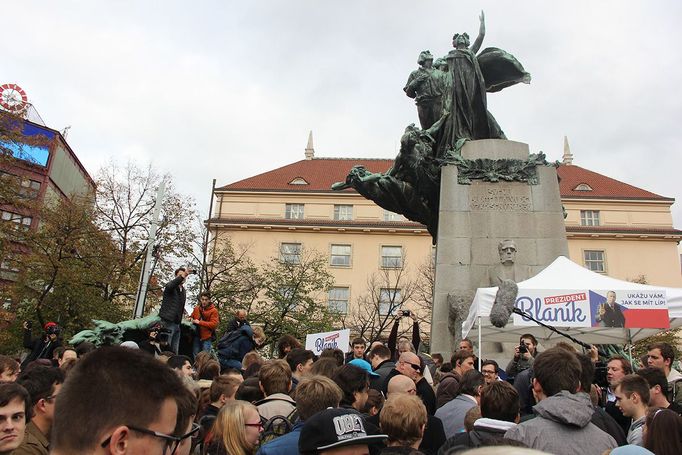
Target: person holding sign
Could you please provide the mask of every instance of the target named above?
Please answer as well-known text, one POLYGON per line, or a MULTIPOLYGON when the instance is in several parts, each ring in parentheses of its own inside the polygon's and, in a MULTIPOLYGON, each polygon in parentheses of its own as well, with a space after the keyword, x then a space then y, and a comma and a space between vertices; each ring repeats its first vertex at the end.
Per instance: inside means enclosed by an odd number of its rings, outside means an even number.
POLYGON ((596 318, 596 322, 602 323, 604 327, 624 327, 625 322, 625 318, 622 312, 621 306, 616 303, 616 293, 613 291, 607 291, 607 301, 599 306, 596 318))

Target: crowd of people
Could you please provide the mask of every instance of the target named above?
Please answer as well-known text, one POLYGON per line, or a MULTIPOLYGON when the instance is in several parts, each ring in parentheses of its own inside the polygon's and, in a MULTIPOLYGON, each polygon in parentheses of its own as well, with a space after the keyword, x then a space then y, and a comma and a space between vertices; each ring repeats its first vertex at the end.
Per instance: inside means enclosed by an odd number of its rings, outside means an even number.
MULTIPOLYGON (((266 342, 262 329, 250 325, 246 311, 237 311, 219 340, 215 335, 217 315, 206 292, 189 318, 197 327, 197 341, 188 355, 178 354, 176 336, 158 337, 177 321, 176 314, 165 313, 170 319, 150 326, 148 340, 98 348, 85 342, 74 348, 61 343, 58 324, 46 323, 42 336, 33 340, 27 323, 25 344, 30 352, 23 361, 0 355, 0 454, 158 454, 261 455, 314 454, 354 455, 381 454, 525 454, 682 454, 682 375, 674 368, 675 350, 665 342, 650 345, 644 364, 636 372, 628 358, 617 356, 607 359, 605 387, 594 384, 598 357, 596 349, 584 353, 563 342, 539 353, 537 340, 530 334, 524 335, 504 371, 496 361, 477 359, 472 341, 463 339, 450 359, 419 353, 418 321, 413 314, 413 339, 398 338, 398 318, 386 342, 353 339, 347 354, 338 349, 327 349, 317 356, 290 334, 278 339, 271 359, 259 352, 266 342)), ((175 296, 181 295, 182 279, 173 284, 175 296)))

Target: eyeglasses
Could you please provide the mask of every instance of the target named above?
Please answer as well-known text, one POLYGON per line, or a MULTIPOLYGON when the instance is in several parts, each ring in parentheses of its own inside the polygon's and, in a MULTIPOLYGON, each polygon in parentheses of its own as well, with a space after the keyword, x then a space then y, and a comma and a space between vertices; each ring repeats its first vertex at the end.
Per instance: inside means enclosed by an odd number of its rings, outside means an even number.
MULTIPOLYGON (((137 427, 130 425, 124 425, 129 428, 129 429, 139 433, 159 438, 165 440, 163 455, 174 455, 180 443, 186 436, 181 438, 146 429, 137 427)), ((102 442, 101 447, 106 448, 111 442, 112 435, 102 442)), ((188 433, 191 437, 192 432, 188 433)), ((194 431, 194 424, 193 429, 194 431)))
POLYGON ((489 374, 491 375, 496 373, 496 371, 492 370, 481 370, 482 374, 487 375, 485 374, 489 374))
POLYGON ((261 422, 257 422, 259 423, 245 423, 244 425, 248 427, 256 427, 260 429, 261 431, 263 428, 263 423, 261 422))
POLYGON ((408 365, 413 369, 418 372, 422 371, 420 365, 416 365, 406 361, 399 361, 402 363, 408 365))
POLYGON ((54 394, 44 398, 45 401, 50 401, 54 399, 58 396, 58 394, 54 394))
POLYGON ((193 423, 191 428, 189 432, 179 437, 180 441, 184 440, 188 438, 193 437, 201 430, 201 425, 197 423, 193 423))

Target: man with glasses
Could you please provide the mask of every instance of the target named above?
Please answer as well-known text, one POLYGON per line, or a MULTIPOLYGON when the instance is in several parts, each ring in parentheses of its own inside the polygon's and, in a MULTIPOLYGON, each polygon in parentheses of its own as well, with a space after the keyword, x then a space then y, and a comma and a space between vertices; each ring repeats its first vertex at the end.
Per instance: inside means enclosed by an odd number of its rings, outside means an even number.
POLYGON ((69 374, 69 378, 60 391, 56 405, 52 435, 51 450, 52 455, 107 454, 174 455, 182 438, 172 435, 176 427, 178 408, 177 400, 186 392, 180 378, 168 367, 144 352, 117 347, 99 348, 80 360, 69 374))
POLYGON ((421 370, 420 359, 415 353, 409 352, 403 352, 400 356, 394 370, 389 373, 383 385, 381 391, 386 395, 389 381, 395 376, 402 374, 408 377, 413 381, 415 381, 419 375, 421 370))
POLYGON ((490 384, 495 382, 499 380, 499 374, 498 376, 499 367, 496 361, 492 360, 484 360, 481 365, 481 373, 483 374, 484 378, 486 384, 490 384))
POLYGON ((64 374, 59 368, 43 366, 34 366, 21 374, 16 382, 21 385, 27 390, 31 398, 32 416, 26 427, 25 437, 22 443, 13 454, 18 455, 28 455, 33 454, 48 455, 50 434, 54 417, 55 400, 60 391, 64 378, 64 374))

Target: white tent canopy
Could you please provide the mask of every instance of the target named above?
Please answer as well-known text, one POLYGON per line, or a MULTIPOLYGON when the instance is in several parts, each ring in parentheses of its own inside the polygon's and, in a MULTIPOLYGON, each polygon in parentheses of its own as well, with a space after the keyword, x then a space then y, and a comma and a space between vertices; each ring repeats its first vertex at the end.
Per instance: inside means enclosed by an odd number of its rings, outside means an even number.
MULTIPOLYGON (((682 326, 682 289, 639 284, 620 280, 590 271, 565 257, 561 256, 535 276, 518 284, 520 294, 525 290, 547 290, 568 291, 578 289, 606 289, 636 291, 666 290, 666 294, 671 328, 682 326)), ((542 343, 553 344, 559 341, 565 341, 564 337, 538 325, 534 326, 514 326, 512 319, 505 328, 494 327, 488 319, 498 288, 490 287, 477 290, 467 318, 462 325, 464 337, 468 336, 473 329, 477 328, 481 331, 475 335, 486 342, 517 342, 522 334, 531 333, 542 343)), ((593 344, 623 344, 651 336, 661 331, 660 329, 634 329, 595 327, 557 327, 558 329, 586 343, 593 344)))

